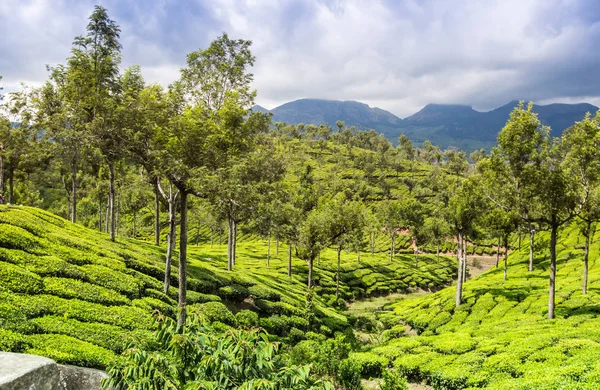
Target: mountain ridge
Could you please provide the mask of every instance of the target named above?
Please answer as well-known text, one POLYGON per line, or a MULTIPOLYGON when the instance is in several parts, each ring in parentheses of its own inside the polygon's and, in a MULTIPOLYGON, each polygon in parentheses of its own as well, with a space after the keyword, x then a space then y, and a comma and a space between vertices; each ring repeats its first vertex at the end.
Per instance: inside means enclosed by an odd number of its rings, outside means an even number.
MULTIPOLYGON (((514 99, 506 104, 488 111, 478 111, 468 105, 452 104, 428 104, 415 113, 405 118, 401 118, 386 110, 353 100, 333 100, 304 98, 285 103, 270 110, 258 105, 252 109, 262 112, 272 113, 274 122, 284 122, 290 124, 328 124, 335 128, 337 120, 344 121, 346 126, 353 126, 361 130, 373 129, 385 135, 390 141, 395 142, 400 134, 407 134, 417 145, 427 140, 443 148, 457 148, 469 151, 481 148, 490 149, 495 143, 497 135, 508 119, 510 113, 519 101, 514 99)), ((553 136, 558 136, 576 121, 582 120, 587 111, 593 113, 599 108, 589 103, 568 104, 564 103, 553 103, 546 105, 534 105, 534 109, 543 125, 551 126, 553 136)))

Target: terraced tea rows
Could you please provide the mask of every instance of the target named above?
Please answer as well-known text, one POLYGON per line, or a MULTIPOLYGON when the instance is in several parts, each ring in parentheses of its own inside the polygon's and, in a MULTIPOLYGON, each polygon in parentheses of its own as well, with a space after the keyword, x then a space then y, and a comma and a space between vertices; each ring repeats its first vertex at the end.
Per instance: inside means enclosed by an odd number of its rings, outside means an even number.
MULTIPOLYGON (((27 207, 0 206, 0 350, 40 354, 66 363, 103 368, 108 360, 122 351, 131 337, 146 338, 152 322, 152 312, 158 310, 168 315, 174 315, 177 280, 174 266, 172 286, 166 295, 162 292, 164 250, 140 241, 119 238, 115 243, 110 242, 106 234, 72 224, 47 212, 27 207)), ((188 301, 192 310, 197 309, 210 321, 223 324, 217 326, 259 325, 268 330, 275 339, 301 335, 306 331, 307 323, 303 317, 305 301, 307 266, 294 256, 292 279, 287 276, 287 247, 282 245, 278 256, 273 245, 270 267, 266 266, 266 242, 250 235, 239 245, 236 269, 232 272, 226 271, 225 246, 205 244, 190 248, 188 292, 188 301)), ((435 256, 420 256, 418 269, 413 256, 397 255, 391 265, 386 253, 363 254, 359 264, 354 254, 344 253, 341 280, 341 297, 350 298, 413 288, 437 288, 450 282, 455 270, 454 260, 442 257, 439 263, 435 256)), ((320 266, 316 268, 317 292, 315 304, 320 332, 328 334, 348 326, 346 317, 331 306, 335 301, 335 251, 323 251, 320 266)))

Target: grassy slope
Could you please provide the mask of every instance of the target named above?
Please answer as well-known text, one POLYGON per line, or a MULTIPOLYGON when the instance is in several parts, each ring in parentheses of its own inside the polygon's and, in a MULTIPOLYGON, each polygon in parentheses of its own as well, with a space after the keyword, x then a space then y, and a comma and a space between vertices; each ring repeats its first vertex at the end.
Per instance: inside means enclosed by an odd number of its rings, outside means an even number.
MULTIPOLYGON (((152 312, 156 309, 173 316, 177 293, 173 286, 167 296, 161 292, 164 250, 140 241, 118 238, 116 243, 110 242, 106 234, 70 223, 47 212, 35 208, 0 206, 0 350, 20 351, 48 356, 61 362, 102 368, 116 353, 120 353, 131 337, 145 337, 152 322, 152 312)), ((261 315, 260 325, 273 333, 284 336, 294 327, 303 332, 307 330, 302 315, 305 292, 306 267, 301 260, 294 258, 294 277, 290 280, 286 275, 287 247, 282 245, 277 256, 273 243, 271 267, 266 267, 266 243, 254 237, 241 235, 235 272, 226 272, 225 246, 205 244, 190 247, 188 301, 192 306, 203 305, 201 311, 211 319, 233 326, 237 319, 218 302, 223 302, 234 311, 249 307, 261 315)), ((455 267, 452 259, 442 258, 439 264, 434 256, 421 256, 419 269, 415 269, 413 256, 398 255, 390 266, 386 252, 379 252, 374 255, 364 254, 360 265, 353 254, 343 253, 342 293, 346 297, 366 295, 417 287, 437 287, 451 280, 455 267)), ((315 271, 318 284, 316 303, 321 332, 327 333, 346 326, 346 317, 329 306, 335 286, 335 252, 328 250, 323 253, 320 267, 315 271)), ((171 280, 176 284, 176 263, 171 280)))
POLYGON ((529 248, 524 245, 521 251, 513 253, 509 258, 508 280, 504 282, 502 269, 494 269, 465 284, 464 303, 456 310, 454 306, 455 289, 451 287, 425 297, 404 300, 396 303, 392 314, 386 314, 389 320, 404 321, 420 331, 420 336, 398 338, 379 348, 375 351, 389 357, 400 370, 413 379, 426 379, 437 389, 453 389, 486 387, 496 389, 600 389, 600 323, 599 286, 600 264, 598 260, 599 242, 591 247, 589 294, 584 296, 581 291, 583 239, 570 227, 562 233, 558 246, 557 299, 556 319, 551 321, 545 318, 547 313, 549 260, 547 248, 547 236, 541 235, 536 246, 544 249, 536 252, 534 272, 527 272, 529 248))

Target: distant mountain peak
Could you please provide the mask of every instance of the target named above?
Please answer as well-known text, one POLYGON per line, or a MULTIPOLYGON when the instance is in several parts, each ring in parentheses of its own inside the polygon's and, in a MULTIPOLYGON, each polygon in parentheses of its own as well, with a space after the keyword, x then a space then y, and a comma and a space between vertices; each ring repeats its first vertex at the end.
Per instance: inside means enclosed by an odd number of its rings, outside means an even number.
MULTIPOLYGON (((336 120, 344 121, 346 126, 354 126, 358 129, 366 130, 373 129, 385 135, 390 141, 395 142, 401 133, 407 134, 417 145, 427 140, 443 148, 454 147, 469 151, 481 148, 489 149, 495 144, 498 133, 504 126, 511 112, 520 100, 514 100, 498 108, 485 112, 476 111, 471 105, 429 103, 416 113, 406 118, 402 119, 387 111, 364 103, 352 100, 345 101, 309 98, 303 98, 280 105, 271 110, 256 105, 253 110, 272 113, 274 122, 284 122, 290 124, 322 124, 326 123, 335 128, 336 120)), ((560 135, 564 129, 583 118, 586 112, 594 113, 598 108, 588 103, 570 104, 557 103, 546 105, 534 105, 534 110, 542 123, 551 127, 553 135, 560 135)))

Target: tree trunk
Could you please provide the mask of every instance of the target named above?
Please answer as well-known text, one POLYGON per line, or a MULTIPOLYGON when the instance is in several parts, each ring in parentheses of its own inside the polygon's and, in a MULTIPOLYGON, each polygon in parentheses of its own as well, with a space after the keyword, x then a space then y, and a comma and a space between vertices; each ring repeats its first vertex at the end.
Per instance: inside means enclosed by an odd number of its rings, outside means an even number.
POLYGON ((103 201, 102 198, 102 194, 100 188, 98 188, 99 197, 98 200, 99 201, 98 206, 99 227, 99 231, 101 232, 103 231, 103 227, 102 214, 103 214, 102 209, 102 205, 103 201))
POLYGON ((116 228, 115 219, 115 177, 114 166, 113 162, 108 164, 109 170, 109 203, 110 225, 110 240, 114 242, 115 240, 115 226, 116 228))
POLYGON ((556 246, 558 230, 558 226, 554 225, 551 226, 550 249, 550 258, 549 281, 549 291, 548 314, 548 319, 554 319, 555 299, 555 289, 556 267, 556 246))
POLYGON ((14 198, 14 168, 11 166, 9 170, 9 198, 8 203, 13 204, 15 203, 14 198))
POLYGON ((182 191, 180 195, 181 196, 180 221, 180 239, 179 262, 179 289, 178 312, 178 327, 182 327, 185 325, 186 317, 187 296, 186 298, 187 279, 186 271, 187 251, 187 192, 182 191))
POLYGON ((176 201, 171 188, 168 201, 169 225, 169 230, 167 240, 166 267, 165 265, 164 291, 168 295, 168 289, 170 285, 171 269, 171 265, 173 249, 176 244, 176 201))
POLYGON ((320 263, 321 253, 319 252, 317 256, 317 263, 318 267, 320 267, 320 263))
POLYGON ((374 254, 375 248, 375 235, 372 231, 371 233, 371 253, 374 254))
POLYGON ((499 264, 500 250, 501 242, 501 238, 502 237, 498 236, 497 248, 496 255, 496 268, 498 268, 499 264))
POLYGON ((211 227, 210 244, 212 249, 214 242, 214 227, 211 227))
POLYGON ((390 256, 390 265, 393 261, 394 252, 395 246, 395 234, 393 234, 391 238, 390 256))
POLYGON ((72 188, 71 193, 71 207, 72 211, 71 216, 71 223, 75 223, 77 219, 77 155, 73 159, 71 169, 71 184, 72 188))
POLYGON ((522 238, 522 233, 519 229, 518 236, 518 250, 522 249, 521 248, 522 238))
POLYGON ((155 245, 158 246, 160 245, 160 206, 159 197, 160 195, 158 186, 158 182, 159 178, 157 176, 154 181, 154 214, 155 212, 154 237, 155 245))
POLYGON ((504 258, 504 281, 508 280, 507 279, 507 260, 509 248, 508 237, 507 235, 504 240, 505 247, 504 258))
POLYGON ((414 249, 415 255, 415 267, 418 268, 418 250, 417 241, 415 237, 414 241, 415 245, 415 251, 414 249))
POLYGON ((117 195, 116 214, 116 226, 115 233, 117 237, 119 234, 119 225, 120 207, 120 195, 121 194, 117 195))
POLYGON ((271 247, 271 234, 269 230, 268 236, 268 240, 267 257, 267 267, 271 266, 270 265, 271 247))
POLYGON ((108 196, 107 199, 106 209, 105 212, 105 228, 104 232, 108 233, 109 231, 110 215, 109 210, 110 200, 110 196, 108 196))
POLYGON ((462 299, 462 291, 463 279, 462 275, 463 265, 463 258, 462 251, 463 253, 462 242, 462 233, 459 232, 458 237, 457 249, 458 253, 458 274, 457 279, 456 296, 455 301, 456 307, 460 306, 462 299))
MULTIPOLYGON (((463 247, 463 286, 467 280, 467 252, 463 247)), ((462 296, 462 293, 461 294, 462 296)))
POLYGON ((439 264, 440 254, 440 245, 438 241, 436 250, 437 260, 439 264))
POLYGON ((307 287, 310 289, 312 286, 313 276, 312 278, 313 272, 313 256, 311 251, 308 263, 308 276, 307 287))
POLYGON ((288 253, 288 276, 291 277, 292 275, 292 244, 290 240, 289 244, 288 253))
POLYGON ((2 156, 0 154, 0 192, 4 192, 4 161, 2 156))
POLYGON ((531 227, 530 234, 530 243, 529 262, 529 272, 533 271, 534 251, 534 249, 535 229, 531 227))
POLYGON ((133 215, 133 223, 132 234, 132 238, 135 238, 136 236, 136 212, 134 212, 133 215))
POLYGON ((589 251, 591 231, 591 222, 587 222, 586 237, 583 262, 583 279, 582 292, 584 295, 587 294, 588 274, 588 265, 589 251))
POLYGON ((338 247, 337 252, 337 263, 336 282, 336 298, 339 298, 339 291, 340 277, 341 257, 341 249, 342 248, 338 247))
POLYGON ((228 227, 229 225, 228 234, 227 248, 228 252, 228 270, 232 272, 233 266, 233 220, 230 216, 228 219, 228 227))
POLYGON ((236 263, 236 259, 237 239, 237 222, 234 218, 233 223, 233 231, 232 236, 233 234, 232 257, 232 263, 234 267, 236 263))

